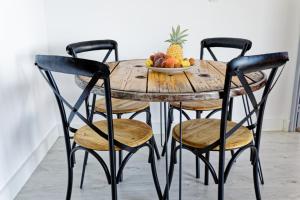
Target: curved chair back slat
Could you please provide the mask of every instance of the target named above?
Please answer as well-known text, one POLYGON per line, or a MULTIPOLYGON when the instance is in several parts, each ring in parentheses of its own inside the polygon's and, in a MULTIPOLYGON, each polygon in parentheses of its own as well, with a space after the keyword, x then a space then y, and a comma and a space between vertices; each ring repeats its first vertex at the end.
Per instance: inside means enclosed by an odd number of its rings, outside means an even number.
POLYGON ((252 42, 250 40, 238 38, 229 38, 221 37, 219 38, 208 38, 201 41, 201 45, 200 58, 202 61, 204 53, 204 49, 207 49, 210 54, 215 61, 217 61, 218 60, 213 52, 211 48, 217 48, 215 47, 223 48, 227 48, 240 49, 241 51, 241 53, 237 57, 244 56, 246 52, 250 50, 252 46, 252 42))
POLYGON ((101 78, 108 78, 110 74, 110 72, 107 65, 106 64, 95 61, 83 59, 77 59, 69 57, 56 56, 48 55, 37 55, 35 60, 35 64, 41 69, 45 71, 56 72, 68 74, 87 76, 92 77, 95 73, 99 73, 101 74, 101 78))
POLYGON ((75 43, 69 44, 66 48, 67 53, 72 56, 75 57, 77 57, 79 53, 82 53, 92 51, 103 50, 107 50, 107 52, 102 61, 102 62, 106 62, 112 51, 114 51, 115 57, 115 61, 117 61, 119 60, 118 55, 118 44, 116 41, 107 39, 105 40, 96 40, 86 41, 75 43))
POLYGON ((270 69, 276 68, 281 66, 283 65, 289 60, 287 52, 280 52, 278 53, 267 54, 252 56, 246 56, 239 58, 234 59, 232 60, 227 64, 228 68, 227 67, 228 73, 234 73, 238 70, 243 72, 244 73, 248 73, 270 69))

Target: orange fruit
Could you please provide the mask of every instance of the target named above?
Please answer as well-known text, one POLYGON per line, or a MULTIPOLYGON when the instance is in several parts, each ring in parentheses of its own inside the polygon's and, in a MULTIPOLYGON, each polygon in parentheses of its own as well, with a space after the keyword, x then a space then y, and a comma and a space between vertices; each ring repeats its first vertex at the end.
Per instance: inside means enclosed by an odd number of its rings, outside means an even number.
POLYGON ((162 63, 162 66, 161 67, 165 68, 166 66, 166 61, 165 59, 162 63))
POLYGON ((176 59, 171 57, 172 58, 168 58, 164 61, 166 61, 166 67, 169 68, 174 68, 176 61, 176 59))
POLYGON ((177 68, 181 68, 181 66, 182 68, 181 63, 177 62, 179 63, 175 63, 174 67, 177 68))
POLYGON ((191 66, 195 65, 195 59, 194 58, 190 58, 189 61, 191 66))

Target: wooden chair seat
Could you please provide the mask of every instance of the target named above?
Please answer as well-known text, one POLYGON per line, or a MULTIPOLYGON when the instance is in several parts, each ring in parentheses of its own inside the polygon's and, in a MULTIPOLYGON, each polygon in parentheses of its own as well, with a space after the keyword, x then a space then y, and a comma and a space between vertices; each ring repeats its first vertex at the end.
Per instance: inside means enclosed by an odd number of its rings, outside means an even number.
MULTIPOLYGON (((126 113, 137 112, 143 110, 148 107, 149 107, 149 103, 148 102, 136 101, 128 100, 124 100, 112 98, 112 110, 113 114, 121 114, 126 113)), ((106 99, 102 98, 98 100, 97 100, 95 104, 95 110, 98 112, 106 113, 106 107, 105 100, 106 99)))
MULTIPOLYGON (((153 135, 151 127, 145 123, 136 120, 124 119, 113 119, 114 131, 114 138, 121 143, 126 145, 130 147, 136 147, 148 141, 153 135)), ((109 151, 108 141, 100 136, 88 126, 86 125, 77 130, 74 136, 75 142, 81 146, 91 149, 101 151, 109 151)), ((107 120, 102 120, 100 121, 94 122, 94 125, 107 134, 108 133, 107 128, 107 120)), ((117 146, 115 150, 120 150, 117 146)))
MULTIPOLYGON (((189 110, 206 111, 214 110, 223 108, 222 107, 222 100, 220 99, 216 99, 218 100, 203 100, 187 102, 182 102, 182 109, 189 110)), ((179 108, 180 106, 179 102, 174 102, 170 103, 173 107, 179 108)))
MULTIPOLYGON (((220 126, 221 120, 217 119, 195 119, 193 120, 189 120, 182 123, 182 141, 184 145, 189 146, 195 148, 202 149, 217 141, 220 137, 220 126)), ((251 131, 247 128, 242 126, 226 140, 225 150, 229 150, 239 148, 244 146, 250 143, 253 139, 253 135, 251 131)), ((178 141, 180 141, 179 124, 177 124, 173 130, 173 138, 178 141)), ((230 121, 227 124, 227 130, 229 130, 237 124, 230 121)), ((217 148, 213 150, 218 150, 218 146, 217 148)))

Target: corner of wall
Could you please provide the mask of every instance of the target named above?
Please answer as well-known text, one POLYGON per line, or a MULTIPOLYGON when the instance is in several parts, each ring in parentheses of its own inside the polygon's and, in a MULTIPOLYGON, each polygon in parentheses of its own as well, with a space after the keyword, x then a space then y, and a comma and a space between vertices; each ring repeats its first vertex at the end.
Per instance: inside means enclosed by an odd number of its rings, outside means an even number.
POLYGON ((28 158, 15 173, 11 177, 4 187, 0 189, 0 199, 3 200, 10 200, 14 199, 22 188, 43 159, 59 137, 57 124, 53 127, 52 127, 46 136, 41 142, 38 146, 31 154, 28 158))

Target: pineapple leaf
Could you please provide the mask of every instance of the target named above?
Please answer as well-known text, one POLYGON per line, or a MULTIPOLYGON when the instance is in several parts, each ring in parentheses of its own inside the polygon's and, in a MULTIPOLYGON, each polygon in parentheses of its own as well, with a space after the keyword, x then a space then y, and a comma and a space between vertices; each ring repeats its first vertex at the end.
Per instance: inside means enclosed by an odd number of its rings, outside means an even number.
POLYGON ((180 25, 178 25, 176 29, 176 37, 178 37, 180 33, 180 25))
POLYGON ((175 43, 181 44, 180 45, 185 43, 187 40, 183 39, 184 40, 179 40, 175 43))
POLYGON ((188 41, 185 39, 180 40, 183 42, 184 42, 188 41))
POLYGON ((175 34, 175 30, 173 26, 172 27, 172 35, 175 36, 176 32, 175 34))
POLYGON ((186 29, 184 30, 179 34, 181 35, 188 31, 188 29, 186 29))
POLYGON ((181 28, 180 25, 177 25, 175 29, 173 25, 172 28, 172 32, 170 34, 170 38, 164 42, 168 42, 172 44, 180 44, 180 45, 184 43, 184 42, 188 40, 183 39, 185 38, 189 35, 187 34, 183 34, 185 33, 189 30, 187 29, 186 29, 182 31, 181 32, 181 28))
POLYGON ((176 39, 179 40, 180 40, 188 36, 188 34, 183 34, 185 35, 181 35, 176 39))

